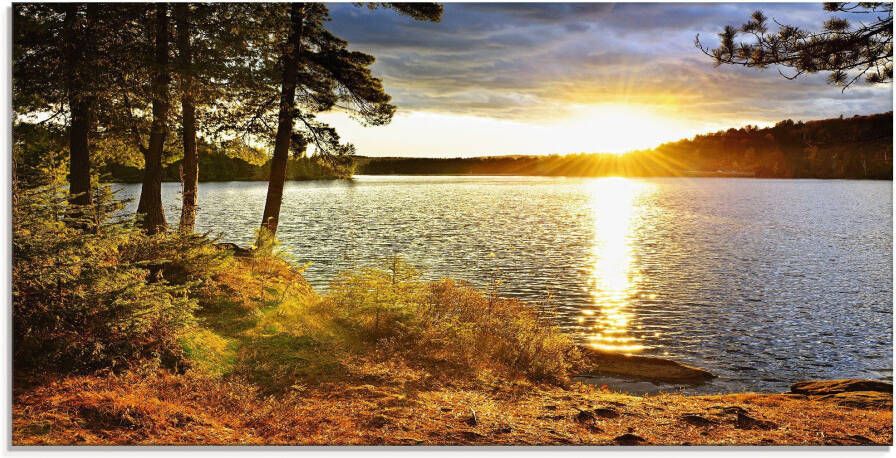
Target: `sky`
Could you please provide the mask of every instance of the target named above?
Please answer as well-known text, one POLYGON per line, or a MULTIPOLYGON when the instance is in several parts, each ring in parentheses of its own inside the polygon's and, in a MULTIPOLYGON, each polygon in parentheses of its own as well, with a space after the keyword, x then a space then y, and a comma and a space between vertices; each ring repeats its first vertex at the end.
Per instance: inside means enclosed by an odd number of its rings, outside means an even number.
POLYGON ((892 84, 873 86, 861 83, 844 91, 826 84, 823 73, 791 81, 781 77, 776 69, 757 70, 731 66, 717 67, 693 45, 696 34, 708 45, 717 45, 716 35, 724 25, 744 23, 756 8, 777 21, 814 30, 829 16, 819 4, 748 4, 496 3, 447 3, 440 23, 418 22, 387 9, 373 10, 348 4, 331 4, 330 31, 348 41, 351 49, 375 55, 374 74, 382 79, 398 110, 389 126, 364 127, 341 113, 326 113, 320 117, 335 126, 344 140, 356 145, 358 155, 381 156, 449 157, 515 154, 617 153, 654 146, 698 134, 751 124, 765 126, 783 119, 804 120, 892 111, 892 84))

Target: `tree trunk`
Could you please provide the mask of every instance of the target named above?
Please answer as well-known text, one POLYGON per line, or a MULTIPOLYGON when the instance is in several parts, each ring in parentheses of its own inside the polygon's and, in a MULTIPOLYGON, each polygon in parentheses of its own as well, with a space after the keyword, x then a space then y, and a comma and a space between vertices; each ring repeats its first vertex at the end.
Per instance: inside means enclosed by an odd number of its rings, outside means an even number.
POLYGON ((182 137, 183 149, 182 174, 183 191, 182 196, 182 210, 180 220, 179 230, 183 232, 193 232, 197 208, 197 200, 199 168, 196 141, 196 132, 195 105, 193 95, 192 55, 191 51, 189 5, 184 3, 178 3, 173 6, 177 30, 177 42, 181 84, 181 94, 183 138, 182 137))
POLYGON ((279 118, 269 180, 269 186, 261 225, 262 233, 259 238, 275 236, 279 220, 279 215, 282 199, 291 140, 293 132, 293 121, 295 113, 295 98, 297 79, 297 66, 301 56, 302 48, 301 40, 304 32, 304 24, 305 4, 293 3, 290 9, 291 29, 288 46, 284 47, 283 64, 283 71, 279 112, 279 118))
POLYGON ((87 38, 91 34, 91 30, 79 31, 78 4, 67 4, 64 22, 66 45, 65 63, 66 79, 70 117, 69 143, 70 159, 69 163, 70 203, 77 205, 91 205, 89 136, 91 125, 93 99, 85 88, 83 70, 86 66, 84 60, 87 56, 87 38))
POLYGON ((70 153, 69 173, 71 202, 77 205, 89 205, 92 201, 90 185, 90 169, 89 136, 91 111, 89 102, 80 97, 70 97, 69 104, 71 123, 69 135, 70 153))
POLYGON ((167 225, 164 214, 161 195, 162 169, 162 158, 164 145, 167 133, 167 118, 169 107, 169 93, 168 20, 168 4, 158 3, 155 6, 156 17, 155 26, 155 66, 152 87, 152 108, 153 118, 150 136, 149 146, 144 155, 145 163, 144 176, 137 213, 143 216, 142 222, 146 231, 151 234, 165 230, 167 225))

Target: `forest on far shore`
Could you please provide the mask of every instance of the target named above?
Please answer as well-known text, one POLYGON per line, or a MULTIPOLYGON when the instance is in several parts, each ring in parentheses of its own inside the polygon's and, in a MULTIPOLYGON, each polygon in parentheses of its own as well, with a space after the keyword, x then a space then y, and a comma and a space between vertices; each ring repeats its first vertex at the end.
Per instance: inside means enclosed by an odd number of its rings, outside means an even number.
MULTIPOLYGON (((286 180, 342 179, 351 174, 390 175, 511 175, 534 176, 730 176, 780 178, 825 178, 892 179, 893 112, 879 114, 803 122, 786 120, 766 129, 752 126, 706 134, 661 145, 654 149, 636 151, 622 155, 591 153, 563 155, 518 155, 463 158, 416 158, 355 156, 352 164, 339 172, 311 157, 293 157, 288 160, 286 180)), ((199 140, 200 181, 267 181, 270 171, 270 160, 263 150, 239 144, 230 147, 210 145, 199 140)), ((16 135, 33 149, 32 159, 42 155, 44 150, 63 150, 66 139, 62 130, 23 123, 16 126, 16 135)), ((142 165, 110 155, 98 164, 102 181, 136 183, 142 179, 142 165)), ((181 182, 182 158, 166 154, 162 173, 163 181, 181 182)), ((66 157, 60 153, 56 162, 62 162, 66 157)))
POLYGON ((892 179, 892 164, 893 124, 892 112, 879 114, 803 122, 782 121, 769 128, 750 126, 707 134, 661 145, 655 149, 636 151, 622 155, 604 154, 584 154, 533 156, 518 155, 465 158, 426 158, 368 157, 356 158, 358 174, 524 175, 539 176, 735 176, 789 178, 831 178, 892 179))

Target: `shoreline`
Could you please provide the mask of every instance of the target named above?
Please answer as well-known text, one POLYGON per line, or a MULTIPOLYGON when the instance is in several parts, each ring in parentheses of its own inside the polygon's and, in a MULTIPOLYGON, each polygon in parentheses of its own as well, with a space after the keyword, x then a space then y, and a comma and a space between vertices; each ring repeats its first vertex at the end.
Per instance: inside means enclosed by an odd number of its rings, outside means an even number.
POLYGON ((783 393, 730 393, 714 395, 685 395, 670 393, 636 396, 576 383, 560 387, 514 381, 494 381, 476 386, 442 386, 407 390, 407 386, 392 383, 336 384, 305 388, 284 396, 262 397, 252 387, 189 375, 158 372, 98 376, 75 376, 49 381, 14 394, 12 435, 14 446, 41 445, 434 445, 892 445, 892 393, 861 391, 821 394, 783 393))
MULTIPOLYGON (((423 174, 419 173, 390 173, 386 174, 374 173, 361 173, 346 177, 315 178, 297 179, 286 179, 285 182, 296 182, 300 183, 317 181, 322 182, 337 182, 341 181, 352 182, 359 176, 370 177, 469 177, 486 178, 490 177, 503 178, 511 177, 528 178, 554 178, 577 179, 617 178, 640 179, 675 178, 680 179, 709 178, 771 180, 790 180, 847 181, 893 181, 893 178, 860 178, 838 177, 789 177, 753 176, 742 174, 715 174, 708 172, 704 174, 652 175, 639 176, 631 175, 536 175, 514 174, 468 174, 434 173, 423 174)), ((200 177, 199 183, 267 183, 267 179, 240 179, 218 180, 204 180, 200 177)), ((102 183, 111 184, 140 185, 141 181, 107 180, 102 183)), ((177 180, 163 180, 162 183, 181 183, 177 180)))
MULTIPOLYGON (((691 396, 735 394, 739 393, 782 394, 781 390, 745 387, 740 389, 727 389, 722 385, 714 385, 714 382, 721 379, 717 374, 706 368, 680 362, 676 359, 656 356, 636 355, 597 351, 582 345, 581 350, 589 361, 572 378, 583 383, 599 387, 605 386, 614 391, 635 395, 646 395, 664 393, 677 393, 691 396), (715 386, 715 389, 701 390, 701 388, 715 386)), ((862 380, 871 383, 891 385, 893 380, 884 378, 863 378, 846 376, 841 378, 813 379, 824 381, 853 380, 862 380)), ((790 387, 803 383, 810 378, 803 377, 785 383, 790 387)))
POLYGON ((801 393, 692 395, 667 392, 637 396, 571 380, 576 374, 605 373, 636 375, 656 380, 696 382, 712 377, 706 370, 658 358, 584 351, 556 328, 544 325, 531 305, 517 300, 491 297, 473 287, 450 280, 425 281, 397 259, 383 269, 372 268, 346 273, 334 290, 320 296, 305 280, 300 269, 275 256, 244 256, 235 246, 207 244, 202 248, 224 259, 206 278, 206 287, 194 290, 199 300, 195 326, 185 328, 178 339, 184 357, 172 366, 148 357, 125 368, 71 375, 49 372, 41 365, 15 371, 12 436, 14 445, 687 445, 884 445, 892 443, 892 385, 865 381, 824 383, 801 393), (384 308, 400 299, 406 305, 396 313, 384 308))

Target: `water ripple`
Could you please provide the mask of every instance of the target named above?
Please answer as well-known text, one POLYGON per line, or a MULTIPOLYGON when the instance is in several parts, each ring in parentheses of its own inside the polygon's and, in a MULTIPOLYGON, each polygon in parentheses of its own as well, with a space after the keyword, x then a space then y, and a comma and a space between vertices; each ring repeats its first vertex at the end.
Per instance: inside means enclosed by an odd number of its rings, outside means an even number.
MULTIPOLYGON (((340 270, 370 263, 397 252, 426 269, 431 278, 451 276, 485 287, 495 276, 503 279, 501 293, 543 304, 550 316, 585 342, 604 348, 668 356, 706 367, 721 376, 705 390, 783 390, 794 380, 816 377, 892 377, 892 182, 851 181, 708 179, 574 179, 527 177, 360 177, 354 182, 300 182, 286 184, 278 237, 298 262, 312 262, 306 276, 320 289, 340 270)), ((267 183, 201 183, 197 228, 242 245, 251 244, 263 205, 267 183)), ((163 188, 169 220, 179 215, 179 185, 166 183, 163 188)), ((126 184, 122 194, 136 195, 140 188, 126 184)))

